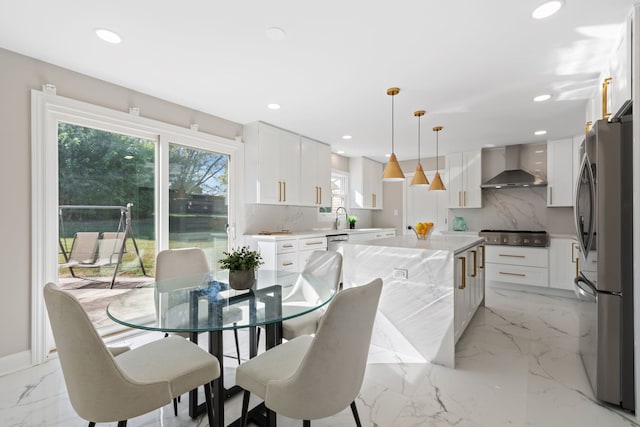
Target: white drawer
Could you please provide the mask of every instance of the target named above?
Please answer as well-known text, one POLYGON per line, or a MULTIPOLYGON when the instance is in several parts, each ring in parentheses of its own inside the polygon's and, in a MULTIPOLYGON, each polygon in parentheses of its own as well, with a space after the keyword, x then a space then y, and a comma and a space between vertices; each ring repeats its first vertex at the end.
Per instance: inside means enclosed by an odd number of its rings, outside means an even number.
POLYGON ((297 251, 292 253, 278 254, 276 263, 277 261, 276 269, 279 271, 298 271, 298 255, 297 251))
POLYGON ((519 266, 503 264, 492 264, 486 263, 486 273, 485 280, 515 283, 525 285, 548 287, 548 269, 544 268, 536 267, 519 266))
POLYGON ((548 252, 547 248, 516 247, 509 246, 492 245, 486 245, 485 263, 493 263, 547 268, 548 266, 548 252))
POLYGON ((280 254, 282 253, 297 252, 298 248, 298 241, 294 239, 290 239, 292 240, 278 240, 276 243, 276 253, 280 254))
POLYGON ((321 237, 309 238, 302 238, 298 240, 298 248, 300 251, 313 250, 327 250, 327 238, 324 236, 321 237))

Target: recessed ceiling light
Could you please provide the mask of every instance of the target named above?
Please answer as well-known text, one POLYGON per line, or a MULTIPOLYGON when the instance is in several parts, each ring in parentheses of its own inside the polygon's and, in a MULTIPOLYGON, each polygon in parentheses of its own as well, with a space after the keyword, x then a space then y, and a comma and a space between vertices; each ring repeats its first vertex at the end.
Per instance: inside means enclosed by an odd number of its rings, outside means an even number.
POLYGON ((279 104, 271 103, 272 104, 268 104, 267 107, 272 110, 277 110, 281 108, 279 104))
POLYGON ((385 154, 385 157, 390 158, 391 156, 391 154, 385 154))
POLYGON ((96 35, 101 39, 106 42, 114 44, 118 44, 121 43, 122 39, 119 35, 112 31, 107 29, 100 28, 95 30, 96 35))
POLYGON ((347 140, 353 139, 352 138, 352 136, 350 135, 344 135, 343 134, 342 139, 347 140))
POLYGON ((540 135, 544 135, 548 132, 545 130, 539 130, 534 132, 534 135, 538 136, 540 135))
POLYGON ((269 39, 273 41, 281 41, 285 39, 286 35, 285 31, 281 28, 277 27, 271 27, 266 29, 266 34, 269 39))
POLYGON ((536 102, 541 102, 549 100, 551 97, 551 95, 547 94, 543 94, 533 98, 533 101, 536 102))
POLYGON ((343 154, 346 153, 342 150, 340 150, 335 153, 339 154, 343 154))
POLYGON ((496 144, 485 144, 484 147, 489 148, 497 147, 496 146, 496 144))
POLYGON ((542 4, 537 7, 532 13, 532 17, 535 19, 543 19, 551 16, 558 12, 563 5, 563 2, 559 0, 555 0, 553 1, 549 1, 542 4))

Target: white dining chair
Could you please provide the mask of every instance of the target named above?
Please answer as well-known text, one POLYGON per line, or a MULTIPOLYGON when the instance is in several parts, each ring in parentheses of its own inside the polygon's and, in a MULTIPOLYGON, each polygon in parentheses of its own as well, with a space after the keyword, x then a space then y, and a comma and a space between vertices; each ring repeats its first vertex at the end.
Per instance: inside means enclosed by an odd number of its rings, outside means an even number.
POLYGON ((383 284, 381 279, 375 279, 371 283, 341 291, 329 305, 314 337, 307 335, 300 336, 266 351, 244 363, 236 371, 236 383, 245 390, 242 409, 242 426, 246 427, 249 400, 251 392, 263 399, 267 410, 270 425, 275 425, 275 413, 296 419, 302 419, 305 427, 310 426, 310 420, 333 416, 350 405, 357 425, 360 426, 355 400, 362 386, 369 350, 373 325, 383 284))
MULTIPOLYGON (((318 282, 329 283, 336 293, 339 288, 342 269, 342 255, 334 251, 314 251, 310 256, 303 270, 299 275, 290 293, 283 297, 283 309, 288 305, 305 304, 314 304, 318 299, 318 295, 312 290, 316 287, 311 282, 318 282)), ((323 308, 282 322, 282 338, 290 340, 299 336, 315 333, 321 318, 325 312, 323 308)), ((260 332, 259 328, 257 339, 259 343, 260 332)))
POLYGON ((208 417, 211 426, 214 422, 210 383, 221 375, 218 359, 191 342, 179 337, 171 337, 154 341, 130 350, 123 347, 111 353, 95 329, 86 313, 76 298, 49 282, 44 288, 44 297, 66 386, 72 406, 79 416, 89 421, 89 427, 94 427, 96 422, 118 422, 118 427, 125 427, 128 419, 136 417, 164 406, 177 396, 204 385, 208 417))
MULTIPOLYGON (((177 289, 188 287, 201 285, 206 282, 210 273, 209 265, 203 250, 199 248, 181 248, 164 250, 159 252, 156 259, 156 292, 166 292, 177 289)), ((233 307, 225 307, 223 311, 224 321, 231 323, 242 318, 242 312, 240 309, 233 307)), ((236 348, 236 357, 239 365, 241 361, 238 334, 237 329, 233 329, 236 348)), ((188 337, 189 333, 177 333, 177 335, 188 337)))

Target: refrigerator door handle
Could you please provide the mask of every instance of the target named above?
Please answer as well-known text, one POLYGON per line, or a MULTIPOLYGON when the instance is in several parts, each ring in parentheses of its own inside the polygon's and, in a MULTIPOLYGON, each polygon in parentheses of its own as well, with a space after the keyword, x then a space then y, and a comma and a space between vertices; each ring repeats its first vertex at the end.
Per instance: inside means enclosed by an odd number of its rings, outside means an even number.
POLYGON ((581 297, 585 299, 593 300, 597 300, 597 292, 595 288, 586 280, 583 277, 579 276, 574 279, 575 289, 576 293, 579 298, 581 297), (584 284, 584 286, 580 284, 584 284))
POLYGON ((578 179, 578 183, 576 186, 574 205, 574 217, 577 235, 580 249, 586 260, 592 244, 595 231, 594 229, 595 215, 595 182, 591 168, 591 162, 586 152, 582 158, 578 179), (587 212, 580 211, 580 197, 583 189, 579 182, 584 178, 586 179, 587 189, 589 193, 589 206, 585 207, 588 209, 589 219, 587 226, 587 230, 584 229, 584 217, 582 214, 587 212))

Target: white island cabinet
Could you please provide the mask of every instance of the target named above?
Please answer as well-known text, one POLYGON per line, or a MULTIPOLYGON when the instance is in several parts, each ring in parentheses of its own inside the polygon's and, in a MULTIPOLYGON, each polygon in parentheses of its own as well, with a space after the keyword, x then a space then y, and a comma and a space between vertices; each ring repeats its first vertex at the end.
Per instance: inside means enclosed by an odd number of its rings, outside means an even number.
POLYGON ((384 282, 372 339, 376 361, 383 362, 391 361, 409 363, 434 363, 455 368, 455 344, 463 333, 477 309, 484 301, 484 287, 483 238, 445 235, 433 236, 427 240, 419 240, 411 234, 362 242, 350 242, 344 245, 343 284, 344 288, 362 285, 378 277, 384 282))

